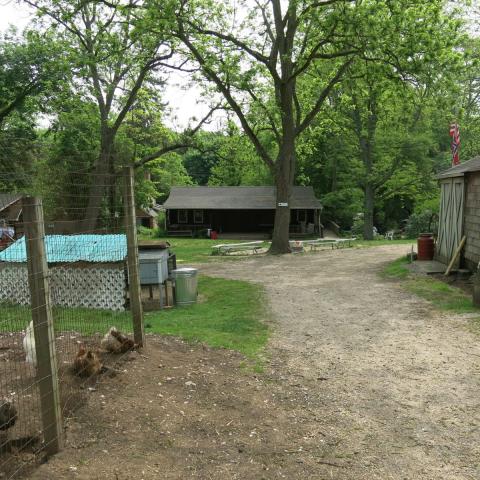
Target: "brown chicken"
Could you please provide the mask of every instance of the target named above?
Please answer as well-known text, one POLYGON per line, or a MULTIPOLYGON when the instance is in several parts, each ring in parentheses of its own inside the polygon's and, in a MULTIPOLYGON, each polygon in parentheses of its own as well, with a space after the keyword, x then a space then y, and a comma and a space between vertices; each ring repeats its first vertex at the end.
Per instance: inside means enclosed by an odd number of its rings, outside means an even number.
POLYGON ((15 406, 10 402, 4 399, 0 401, 0 430, 4 431, 14 426, 16 422, 17 418, 17 410, 15 406))
POLYGON ((73 364, 73 369, 76 375, 82 377, 90 377, 99 373, 100 373, 102 369, 102 365, 98 357, 95 353, 90 350, 87 350, 84 345, 81 345, 78 352, 73 364))
POLYGON ((137 344, 133 343, 135 342, 129 338, 119 331, 113 328, 110 332, 113 337, 117 339, 119 343, 119 347, 118 352, 121 353, 126 353, 126 352, 134 349, 137 348, 137 344))

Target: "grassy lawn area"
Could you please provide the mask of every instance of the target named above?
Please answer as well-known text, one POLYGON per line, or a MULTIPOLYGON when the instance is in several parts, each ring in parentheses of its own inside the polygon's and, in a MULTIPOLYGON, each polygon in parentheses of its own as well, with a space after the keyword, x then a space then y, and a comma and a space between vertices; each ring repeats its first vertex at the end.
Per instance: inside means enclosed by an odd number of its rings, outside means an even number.
MULTIPOLYGON (((54 324, 56 332, 71 331, 75 331, 87 336, 100 333, 104 335, 111 326, 115 326, 123 331, 128 332, 132 332, 130 312, 115 312, 107 310, 97 310, 81 308, 69 308, 53 307, 54 324)), ((31 320, 31 311, 29 307, 1 303, 0 306, 0 332, 17 332, 25 329, 28 324, 31 320)))
MULTIPOLYGON (((223 347, 236 350, 253 359, 257 359, 257 355, 267 342, 268 336, 268 327, 264 322, 268 315, 264 302, 263 290, 258 286, 247 282, 214 278, 201 276, 199 280, 199 302, 195 305, 152 312, 145 314, 146 333, 178 336, 190 341, 204 342, 213 347, 223 347)), ((55 332, 73 331, 89 336, 97 333, 104 334, 110 326, 115 326, 128 334, 132 332, 130 312, 117 312, 75 308, 62 308, 54 307, 55 332)), ((0 332, 17 332, 25 329, 32 318, 29 307, 0 304, 0 332)))
MULTIPOLYGON (((169 237, 162 239, 153 239, 150 237, 145 237, 139 234, 139 239, 143 240, 163 242, 169 242, 171 246, 171 250, 176 254, 177 262, 182 263, 205 263, 212 259, 224 258, 233 259, 238 259, 238 256, 212 256, 212 248, 214 245, 245 242, 248 240, 215 240, 199 238, 175 238, 169 237)), ((264 246, 268 246, 266 242, 264 246)))
POLYGON ((354 246, 363 247, 373 247, 387 245, 406 245, 413 244, 417 241, 413 239, 406 239, 388 240, 381 238, 383 239, 367 240, 358 240, 354 242, 354 246))
MULTIPOLYGON (((212 256, 212 246, 225 243, 240 243, 246 240, 216 240, 196 238, 173 238, 155 239, 151 237, 139 235, 139 239, 143 240, 163 242, 168 241, 171 245, 171 250, 177 255, 177 262, 182 263, 205 263, 213 259, 234 259, 245 258, 242 256, 233 255, 229 256, 212 256)), ((361 240, 353 241, 353 247, 372 247, 384 245, 389 245, 404 244, 406 245, 414 243, 414 240, 393 240, 393 241, 382 239, 369 241, 361 240)), ((268 247, 268 242, 265 242, 265 247, 268 247)))
POLYGON ((476 312, 480 314, 480 309, 473 306, 471 295, 469 295, 459 288, 449 285, 444 282, 432 277, 411 274, 407 267, 408 261, 407 257, 402 257, 387 265, 381 274, 385 278, 399 280, 405 289, 414 294, 431 302, 434 306, 440 310, 454 312, 459 314, 476 312))
POLYGON ((190 341, 200 341, 214 347, 223 347, 236 350, 251 358, 255 358, 257 354, 264 346, 268 338, 268 328, 264 322, 268 314, 265 306, 261 287, 244 281, 230 280, 200 276, 199 281, 200 302, 194 305, 148 313, 145 319, 146 331, 159 334, 179 336, 190 341))

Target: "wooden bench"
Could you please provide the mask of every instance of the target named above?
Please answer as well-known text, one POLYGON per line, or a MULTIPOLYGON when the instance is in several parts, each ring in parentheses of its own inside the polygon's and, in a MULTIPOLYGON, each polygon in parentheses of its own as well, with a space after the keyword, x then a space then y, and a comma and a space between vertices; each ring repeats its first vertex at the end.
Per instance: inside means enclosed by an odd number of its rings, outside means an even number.
POLYGON ((226 255, 231 252, 237 251, 247 251, 252 250, 255 255, 262 246, 264 242, 262 241, 255 241, 251 242, 247 242, 234 244, 224 244, 216 245, 212 247, 212 254, 226 255))

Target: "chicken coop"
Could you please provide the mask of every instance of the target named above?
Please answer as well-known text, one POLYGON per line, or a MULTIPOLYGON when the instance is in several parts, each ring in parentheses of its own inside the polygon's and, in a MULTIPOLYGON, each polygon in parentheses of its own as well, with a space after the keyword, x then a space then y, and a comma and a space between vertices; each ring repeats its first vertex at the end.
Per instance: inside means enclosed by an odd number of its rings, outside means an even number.
MULTIPOLYGON (((125 309, 127 285, 126 267, 127 245, 125 235, 120 234, 98 235, 48 235, 44 238, 50 275, 50 283, 53 305, 65 307, 79 307, 120 311, 125 309)), ((0 301, 21 305, 30 305, 30 299, 28 284, 27 259, 25 237, 22 237, 5 250, 0 253, 0 301)))

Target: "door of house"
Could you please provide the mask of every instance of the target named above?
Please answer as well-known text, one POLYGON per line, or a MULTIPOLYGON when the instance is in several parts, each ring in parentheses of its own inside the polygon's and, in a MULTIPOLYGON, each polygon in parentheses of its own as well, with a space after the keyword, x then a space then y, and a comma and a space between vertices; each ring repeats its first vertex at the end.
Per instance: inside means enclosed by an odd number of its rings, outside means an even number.
POLYGON ((436 251, 436 256, 437 260, 448 264, 460 242, 463 234, 464 212, 465 186, 465 181, 463 176, 445 179, 441 181, 441 197, 439 217, 439 227, 436 251))

